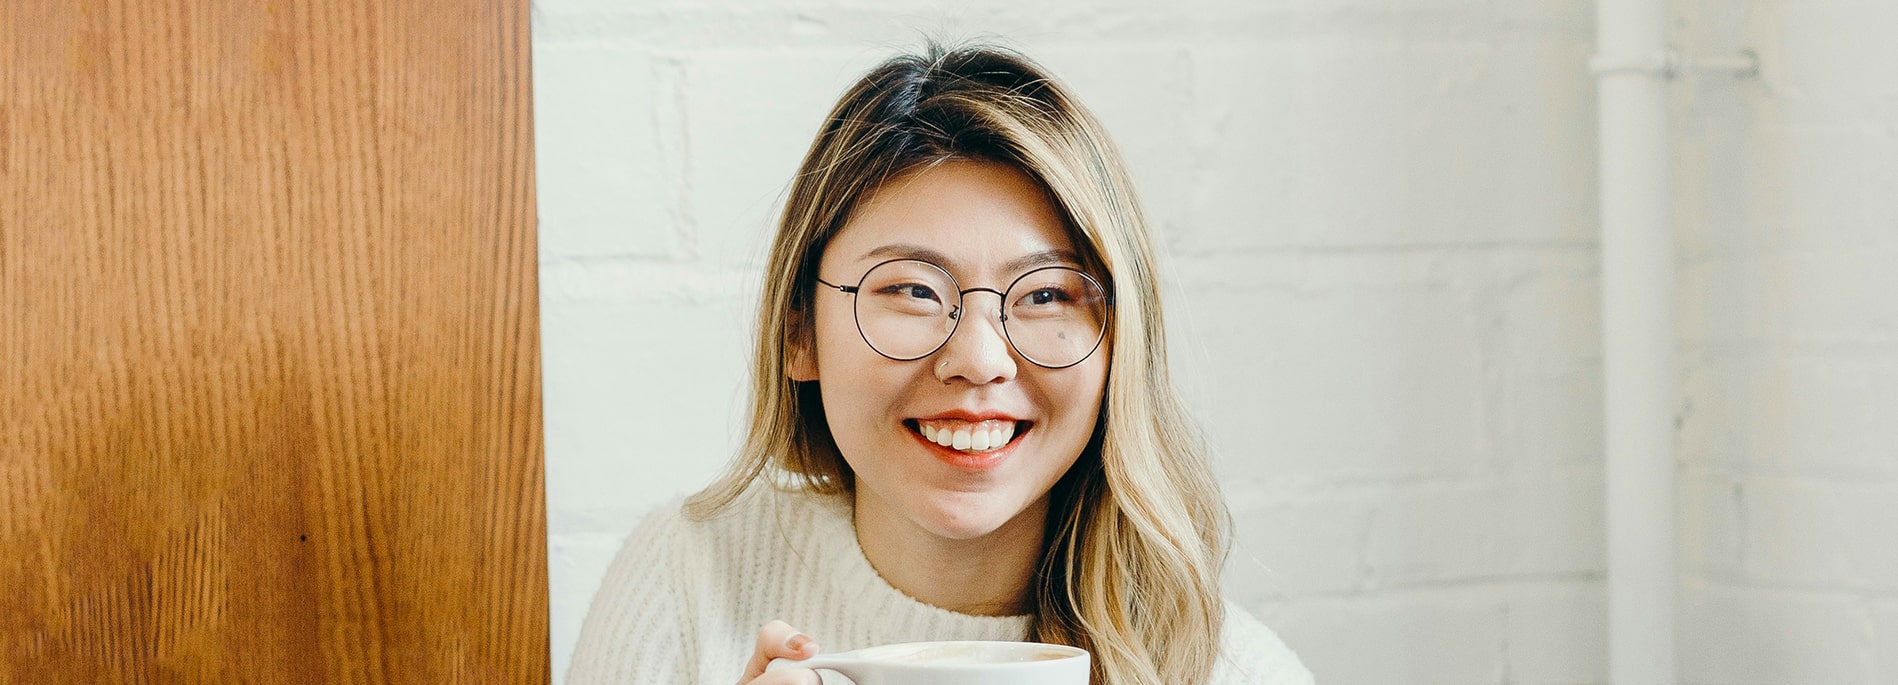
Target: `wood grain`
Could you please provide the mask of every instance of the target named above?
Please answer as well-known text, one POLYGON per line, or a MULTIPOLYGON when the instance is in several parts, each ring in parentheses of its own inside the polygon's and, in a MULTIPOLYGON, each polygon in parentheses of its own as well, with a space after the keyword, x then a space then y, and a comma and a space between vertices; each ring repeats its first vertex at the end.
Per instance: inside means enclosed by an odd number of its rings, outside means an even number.
POLYGON ((546 553, 530 107, 528 2, 202 2, 187 0, 29 0, 0 3, 0 682, 545 682, 548 678, 546 553))

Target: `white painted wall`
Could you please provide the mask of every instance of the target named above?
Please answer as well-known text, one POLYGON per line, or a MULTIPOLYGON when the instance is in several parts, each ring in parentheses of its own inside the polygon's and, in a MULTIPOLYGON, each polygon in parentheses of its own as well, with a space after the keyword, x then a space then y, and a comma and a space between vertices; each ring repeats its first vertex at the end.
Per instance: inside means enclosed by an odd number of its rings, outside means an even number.
MULTIPOLYGON (((1591 3, 1355 0, 999 1, 754 0, 743 2, 540 0, 533 13, 554 669, 559 680, 593 591, 621 538, 648 509, 707 484, 737 446, 752 310, 771 223, 798 159, 836 95, 866 68, 922 36, 1000 35, 1057 71, 1104 120, 1129 158, 1162 239, 1177 376, 1212 442, 1239 528, 1228 593, 1274 626, 1325 683, 1591 683, 1605 680, 1600 410, 1591 3)), ((1677 170, 1683 262, 1683 675, 1692 682, 1898 682, 1898 390, 1898 221, 1898 56, 1880 44, 1898 17, 1885 3, 1676 0, 1681 43, 1707 51, 1760 48, 1767 74, 1755 85, 1701 77, 1682 83, 1677 170)))
POLYGON ((1675 151, 1684 403, 1680 444, 1682 506, 1682 682, 1733 685, 1796 683, 1898 683, 1898 4, 1882 0, 1834 0, 1830 2, 1675 0, 1675 41, 1685 51, 1709 55, 1752 47, 1762 60, 1761 79, 1743 84, 1712 74, 1686 79, 1676 87, 1675 151))

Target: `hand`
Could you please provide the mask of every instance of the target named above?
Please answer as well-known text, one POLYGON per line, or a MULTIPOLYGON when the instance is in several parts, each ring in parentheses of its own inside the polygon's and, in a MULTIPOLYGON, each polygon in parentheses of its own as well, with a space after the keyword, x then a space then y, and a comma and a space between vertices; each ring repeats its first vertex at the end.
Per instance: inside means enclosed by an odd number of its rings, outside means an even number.
POLYGON ((814 641, 783 621, 774 620, 762 627, 758 633, 753 654, 738 685, 823 685, 816 671, 810 669, 782 668, 766 673, 766 668, 773 658, 807 659, 817 655, 818 649, 814 641))

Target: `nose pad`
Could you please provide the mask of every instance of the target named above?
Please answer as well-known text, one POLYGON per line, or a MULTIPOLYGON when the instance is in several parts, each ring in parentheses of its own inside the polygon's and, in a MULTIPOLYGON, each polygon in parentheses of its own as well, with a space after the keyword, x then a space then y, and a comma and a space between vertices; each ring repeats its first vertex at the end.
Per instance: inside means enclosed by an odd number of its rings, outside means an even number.
MULTIPOLYGON (((995 319, 997 324, 994 328, 995 333, 1002 341, 1005 347, 1010 346, 1006 333, 1005 324, 1007 320, 1006 312, 999 307, 995 311, 995 319)), ((962 318, 967 310, 963 304, 957 304, 947 318, 957 332, 961 329, 962 318)), ((963 292, 964 299, 971 292, 994 292, 993 290, 982 288, 975 288, 963 292)), ((951 336, 953 340, 954 333, 952 330, 951 336)))
MULTIPOLYGON (((957 305, 946 318, 950 321, 959 322, 963 312, 963 308, 957 305)), ((1006 312, 998 312, 997 317, 999 321, 1005 324, 1008 319, 1006 312)))

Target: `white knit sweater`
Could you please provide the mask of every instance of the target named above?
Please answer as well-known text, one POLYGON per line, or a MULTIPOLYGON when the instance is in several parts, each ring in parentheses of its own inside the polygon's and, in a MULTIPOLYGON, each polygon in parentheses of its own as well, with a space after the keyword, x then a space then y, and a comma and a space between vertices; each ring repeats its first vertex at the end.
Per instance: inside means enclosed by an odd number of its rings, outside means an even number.
MULTIPOLYGON (((921 603, 886 583, 868 562, 856 541, 849 504, 843 497, 781 492, 756 486, 713 520, 691 522, 674 503, 646 518, 628 538, 610 568, 584 622, 568 676, 569 684, 626 683, 642 685, 729 684, 737 681, 751 655, 758 628, 780 618, 815 639, 824 652, 851 650, 880 644, 929 640, 1025 640, 1030 616, 990 617, 957 613, 921 603)), ((1295 685, 1312 683, 1312 676, 1276 635, 1241 609, 1228 603, 1221 652, 1210 681, 1214 685, 1295 685)))

